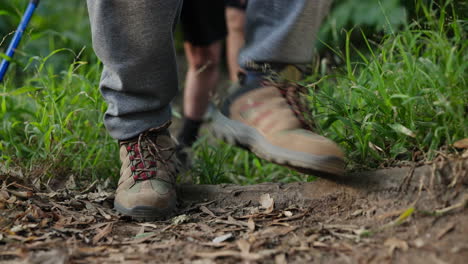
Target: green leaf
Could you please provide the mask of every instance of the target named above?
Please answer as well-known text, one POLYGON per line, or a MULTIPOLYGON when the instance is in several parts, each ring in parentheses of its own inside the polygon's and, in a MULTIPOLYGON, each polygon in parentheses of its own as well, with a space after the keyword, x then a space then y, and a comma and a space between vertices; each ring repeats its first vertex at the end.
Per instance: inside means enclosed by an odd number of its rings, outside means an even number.
POLYGON ((5 16, 13 16, 13 14, 5 10, 0 10, 0 16, 4 15, 5 16))
POLYGON ((392 129, 399 133, 415 138, 416 136, 416 135, 413 131, 406 127, 401 124, 397 123, 389 125, 392 129))
POLYGON ((415 208, 414 207, 410 207, 398 217, 395 221, 395 225, 399 225, 409 218, 413 213, 415 210, 415 208))
POLYGON ((14 90, 10 92, 4 93, 0 93, 0 96, 17 96, 25 93, 32 92, 43 89, 41 88, 29 86, 25 86, 14 90))

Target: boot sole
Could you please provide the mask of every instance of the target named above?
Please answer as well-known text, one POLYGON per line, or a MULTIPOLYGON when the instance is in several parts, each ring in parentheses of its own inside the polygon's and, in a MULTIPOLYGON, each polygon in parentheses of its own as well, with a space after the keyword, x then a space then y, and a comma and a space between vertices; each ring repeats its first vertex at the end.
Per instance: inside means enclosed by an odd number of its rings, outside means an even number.
POLYGON ((129 216, 136 220, 141 221, 149 221, 162 220, 172 216, 175 208, 175 202, 174 204, 162 209, 160 208, 148 206, 136 206, 132 208, 127 208, 121 205, 116 201, 114 201, 114 209, 118 212, 124 215, 129 216))
POLYGON ((230 119, 223 115, 215 106, 210 108, 212 118, 211 129, 215 137, 219 138, 229 143, 246 149, 254 153, 259 157, 276 164, 282 165, 303 173, 324 177, 332 177, 344 175, 345 169, 345 163, 343 159, 335 156, 321 156, 300 152, 294 151, 273 145, 266 140, 256 129, 248 126, 238 121, 230 119))

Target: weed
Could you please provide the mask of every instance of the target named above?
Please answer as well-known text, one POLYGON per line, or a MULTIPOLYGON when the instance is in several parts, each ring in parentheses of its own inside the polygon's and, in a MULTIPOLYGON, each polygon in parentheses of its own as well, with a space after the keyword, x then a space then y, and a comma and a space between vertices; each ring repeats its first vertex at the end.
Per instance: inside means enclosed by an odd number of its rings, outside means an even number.
POLYGON ((117 147, 114 141, 107 134, 102 122, 105 105, 98 91, 97 86, 101 69, 100 65, 95 65, 83 67, 86 63, 76 59, 67 69, 57 74, 47 65, 48 59, 61 52, 71 52, 63 49, 55 51, 45 58, 35 57, 31 64, 36 70, 35 76, 27 80, 21 88, 13 89, 10 80, 0 85, 2 91, 0 113, 2 128, 0 132, 2 159, 9 163, 13 162, 27 170, 39 170, 41 174, 52 176, 58 171, 73 172, 94 177, 107 177, 111 175, 117 175, 116 170, 118 166, 117 147))
POLYGON ((362 36, 367 46, 368 57, 363 52, 353 48, 349 41, 350 31, 344 55, 338 53, 346 63, 345 68, 333 76, 325 76, 326 80, 321 82, 321 90, 309 98, 311 105, 316 110, 315 116, 322 132, 341 144, 347 151, 352 167, 359 166, 376 167, 383 161, 399 159, 412 160, 416 152, 422 153, 422 159, 431 159, 441 147, 468 136, 468 124, 467 117, 468 93, 466 79, 468 63, 466 31, 466 21, 457 20, 452 5, 448 4, 439 9, 422 6, 425 18, 418 23, 416 22, 397 34, 389 34, 380 44, 372 45, 365 35, 362 36), (360 56, 360 60, 351 60, 356 56, 360 56))
MULTIPOLYGON (((320 90, 309 97, 319 132, 335 140, 346 150, 351 168, 365 166, 374 168, 386 161, 414 159, 415 153, 422 153, 422 158, 431 159, 440 148, 468 136, 467 110, 468 94, 466 79, 468 61, 466 31, 466 21, 458 19, 451 1, 440 7, 417 3, 418 20, 401 31, 392 30, 402 25, 400 17, 378 44, 361 33, 365 49, 358 49, 353 45, 352 32, 360 34, 359 30, 348 31, 344 53, 334 48, 336 55, 345 63, 330 74, 321 77, 320 90)), ((70 173, 85 177, 106 178, 118 175, 118 146, 105 130, 102 120, 106 106, 97 88, 102 67, 89 48, 82 50, 83 46, 90 47, 89 27, 83 0, 58 2, 44 1, 33 20, 4 83, 0 85, 0 160, 2 164, 21 167, 25 172, 51 176, 70 173), (64 23, 57 23, 64 16, 68 17, 64 23)), ((227 182, 245 184, 274 181, 278 182, 305 181, 313 178, 261 160, 248 152, 219 142, 209 143, 204 139, 195 148, 195 164, 194 173, 199 183, 216 183, 227 182)), ((3 33, 0 43, 2 49, 11 37, 11 28, 17 24, 27 0, 11 0, 1 10, 0 29, 3 33)), ((391 17, 394 11, 388 10, 383 17, 373 17, 393 24, 391 17)), ((396 8, 401 9, 396 1, 391 1, 396 8)), ((310 85, 312 77, 304 83, 310 85)), ((381 6, 388 5, 383 0, 381 6)))
POLYGON ((194 173, 195 178, 197 178, 199 183, 224 183, 247 184, 252 184, 264 182, 281 182, 312 181, 314 177, 302 174, 278 165, 273 164, 260 159, 248 151, 232 146, 220 141, 214 142, 209 142, 206 137, 199 140, 195 146, 194 173))

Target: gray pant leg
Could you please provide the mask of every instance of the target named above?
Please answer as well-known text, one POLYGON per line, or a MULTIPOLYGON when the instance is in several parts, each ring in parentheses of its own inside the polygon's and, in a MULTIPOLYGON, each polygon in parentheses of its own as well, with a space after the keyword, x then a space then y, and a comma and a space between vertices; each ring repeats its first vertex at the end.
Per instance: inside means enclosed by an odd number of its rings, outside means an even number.
POLYGON ((251 62, 261 62, 298 64, 311 63, 313 52, 313 47, 317 32, 323 19, 328 12, 332 0, 249 0, 247 10, 246 39, 246 44, 240 55, 239 60, 240 65, 244 67, 251 62))
POLYGON ((111 136, 120 140, 128 139, 136 136, 142 132, 154 127, 159 126, 171 119, 170 102, 177 92, 178 88, 178 80, 175 53, 173 42, 173 32, 180 12, 181 0, 87 0, 92 32, 94 51, 105 66, 101 77, 100 88, 103 95, 108 104, 108 108, 105 114, 104 122, 111 136))

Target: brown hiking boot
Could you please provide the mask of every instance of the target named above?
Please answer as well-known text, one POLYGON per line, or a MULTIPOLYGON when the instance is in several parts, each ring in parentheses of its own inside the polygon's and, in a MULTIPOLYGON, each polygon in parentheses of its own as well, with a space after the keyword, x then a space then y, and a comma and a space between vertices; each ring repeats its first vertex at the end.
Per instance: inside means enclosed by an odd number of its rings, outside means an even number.
POLYGON ((175 143, 171 137, 167 129, 170 123, 167 123, 161 127, 152 129, 140 134, 138 138, 126 141, 120 141, 120 157, 122 164, 118 186, 114 203, 115 209, 122 214, 131 216, 138 219, 147 220, 151 220, 169 215, 175 209, 176 203, 176 194, 175 187, 177 162, 174 154, 175 150, 175 143))
POLYGON ((271 162, 290 167, 299 171, 320 176, 328 176, 332 175, 341 176, 344 172, 344 155, 340 148, 332 141, 313 132, 313 127, 302 117, 305 110, 300 107, 298 90, 302 87, 289 82, 278 84, 266 81, 263 77, 254 87, 243 87, 244 91, 238 91, 236 95, 232 96, 224 106, 223 113, 216 109, 212 109, 212 127, 214 134, 230 143, 249 149, 258 156, 271 162))

